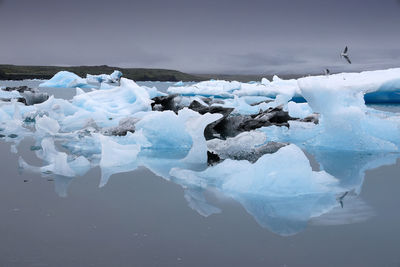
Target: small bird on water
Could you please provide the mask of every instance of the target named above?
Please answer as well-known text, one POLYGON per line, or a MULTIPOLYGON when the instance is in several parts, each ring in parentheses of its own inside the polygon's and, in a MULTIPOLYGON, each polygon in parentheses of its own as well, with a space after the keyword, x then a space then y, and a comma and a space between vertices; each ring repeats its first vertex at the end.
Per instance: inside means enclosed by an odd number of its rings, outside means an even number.
POLYGON ((347 45, 341 54, 341 58, 342 56, 350 65, 351 63, 351 62, 349 58, 348 52, 348 48, 347 45))

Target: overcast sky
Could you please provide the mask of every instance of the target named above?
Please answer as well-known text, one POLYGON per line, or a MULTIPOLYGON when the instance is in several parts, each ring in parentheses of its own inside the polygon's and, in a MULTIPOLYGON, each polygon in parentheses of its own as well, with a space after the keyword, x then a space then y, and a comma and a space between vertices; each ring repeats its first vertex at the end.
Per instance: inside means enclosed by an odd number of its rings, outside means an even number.
POLYGON ((322 72, 324 68, 330 68, 333 72, 340 71, 375 69, 400 66, 400 0, 241 0, 141 0, 0 0, 0 64, 56 65, 108 65, 126 67, 170 68, 193 73, 239 73, 248 74, 313 73, 322 72), (347 44, 353 64, 349 65, 339 57, 339 53, 347 44))

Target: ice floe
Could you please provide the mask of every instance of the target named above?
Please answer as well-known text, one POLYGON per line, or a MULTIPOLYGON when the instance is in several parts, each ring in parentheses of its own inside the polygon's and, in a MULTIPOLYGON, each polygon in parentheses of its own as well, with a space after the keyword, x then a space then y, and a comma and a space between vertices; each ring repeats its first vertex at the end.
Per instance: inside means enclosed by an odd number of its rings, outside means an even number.
POLYGON ((49 80, 44 82, 39 85, 41 87, 66 88, 92 88, 109 89, 118 84, 122 76, 122 72, 115 70, 111 75, 103 74, 97 75, 93 75, 87 74, 86 78, 82 78, 74 73, 66 71, 61 71, 56 74, 49 80))

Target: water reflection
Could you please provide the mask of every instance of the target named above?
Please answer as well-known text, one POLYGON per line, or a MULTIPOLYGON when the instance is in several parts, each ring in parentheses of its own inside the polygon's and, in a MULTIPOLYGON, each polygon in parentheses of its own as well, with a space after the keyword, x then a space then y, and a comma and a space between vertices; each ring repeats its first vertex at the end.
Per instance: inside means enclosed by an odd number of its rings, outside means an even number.
MULTIPOLYGON (((268 169, 268 165, 276 165, 270 154, 264 161, 252 164, 246 161, 232 161, 208 168, 206 164, 196 165, 186 163, 182 153, 160 152, 157 158, 156 153, 145 151, 138 152, 135 160, 119 160, 117 164, 100 165, 101 159, 100 150, 75 150, 81 145, 75 137, 58 136, 38 138, 31 145, 36 148, 31 151, 45 163, 40 167, 26 163, 21 154, 19 163, 22 171, 30 171, 39 173, 46 179, 55 179, 55 190, 59 196, 66 198, 69 186, 77 176, 83 176, 92 168, 100 166, 102 175, 100 186, 105 186, 109 178, 114 174, 133 171, 140 166, 144 166, 160 177, 184 187, 184 197, 190 207, 201 215, 206 217, 221 212, 221 209, 208 201, 204 194, 210 192, 228 197, 240 203, 259 225, 277 234, 284 236, 294 235, 304 230, 309 223, 321 225, 330 225, 358 223, 368 219, 374 214, 371 208, 359 198, 366 171, 386 165, 394 164, 399 157, 398 153, 375 154, 349 151, 307 150, 327 174, 312 171, 309 162, 304 164, 302 156, 298 158, 287 158, 289 154, 285 156, 287 160, 295 162, 289 171, 275 168, 268 169), (277 176, 270 184, 265 182, 265 173, 277 176), (342 209, 338 199, 345 192, 350 192, 344 196, 342 209), (238 190, 235 186, 245 181, 244 190, 238 190), (244 176, 245 179, 232 181, 244 176), (296 182, 296 178, 303 182, 296 182)), ((22 138, 9 140, 13 145, 13 150, 18 153, 18 145, 22 138)), ((134 153, 133 148, 124 152, 134 153)), ((282 154, 276 157, 282 159, 282 154)))
POLYGON ((360 194, 366 171, 374 169, 383 166, 395 164, 397 159, 400 157, 399 153, 371 153, 352 151, 336 151, 324 150, 308 149, 307 151, 313 155, 320 166, 320 168, 324 170, 339 179, 341 188, 345 188, 349 191, 354 190, 356 194, 360 194))
MULTIPOLYGON (((98 167, 102 170, 99 186, 106 186, 110 178, 115 174, 133 171, 140 167, 145 167, 157 175, 184 188, 184 197, 190 208, 205 217, 222 212, 220 207, 210 202, 206 196, 209 192, 229 198, 241 204, 259 225, 277 234, 284 236, 294 235, 304 230, 310 222, 315 224, 330 225, 362 222, 373 215, 372 210, 358 197, 361 192, 366 171, 386 165, 394 164, 399 157, 399 153, 371 153, 322 149, 311 146, 301 147, 312 156, 319 165, 321 171, 314 171, 302 150, 293 144, 285 146, 273 154, 265 154, 254 163, 228 159, 214 166, 207 166, 207 146, 204 136, 204 130, 207 125, 219 119, 221 115, 207 113, 201 116, 196 112, 186 109, 180 110, 178 114, 171 112, 151 112, 135 125, 134 133, 129 132, 124 136, 107 136, 101 134, 100 128, 92 118, 97 116, 98 112, 91 113, 87 110, 80 110, 82 116, 75 116, 71 110, 79 108, 64 100, 51 98, 46 102, 36 106, 36 110, 29 106, 22 106, 15 102, 3 103, 0 113, 1 125, 6 127, 0 129, 3 140, 11 144, 11 152, 19 154, 19 165, 21 170, 39 173, 46 179, 54 179, 56 193, 63 198, 68 195, 68 188, 76 177, 85 175, 89 170, 98 167), (42 163, 27 163, 24 155, 26 151, 20 148, 20 143, 28 138, 32 140, 29 146, 31 151, 42 163), (26 115, 23 120, 19 108, 23 108, 26 115)), ((105 101, 111 111, 96 121, 107 125, 116 120, 117 115, 124 118, 132 113, 120 114, 114 110, 116 108, 106 94, 105 101)), ((95 107, 102 107, 101 101, 95 107)))

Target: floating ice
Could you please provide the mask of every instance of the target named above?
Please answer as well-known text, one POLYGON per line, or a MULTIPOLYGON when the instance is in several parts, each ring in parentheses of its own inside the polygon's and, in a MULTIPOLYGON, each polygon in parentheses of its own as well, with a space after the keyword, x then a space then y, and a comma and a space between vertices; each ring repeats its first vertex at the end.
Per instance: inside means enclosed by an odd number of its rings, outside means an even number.
POLYGON ((87 74, 86 79, 86 81, 87 83, 96 85, 98 82, 99 84, 106 83, 104 84, 113 83, 118 83, 123 75, 121 71, 115 70, 111 75, 103 74, 97 75, 93 75, 87 74))
POLYGON ((296 103, 292 101, 289 101, 287 105, 288 112, 291 117, 303 119, 308 116, 310 116, 313 112, 309 105, 306 103, 296 103))
POLYGON ((185 86, 173 87, 168 87, 168 93, 172 94, 191 95, 197 95, 209 97, 210 96, 226 98, 227 97, 240 96, 238 97, 247 96, 257 96, 272 97, 274 98, 278 95, 284 95, 290 98, 297 96, 299 96, 299 88, 295 79, 288 80, 284 80, 274 75, 272 83, 264 78, 261 83, 242 83, 235 81, 211 80, 185 86))
POLYGON ((149 95, 146 90, 130 80, 122 78, 119 86, 109 90, 98 90, 87 93, 76 95, 72 100, 72 105, 77 108, 76 112, 72 115, 66 117, 62 122, 63 128, 69 130, 82 128, 86 124, 89 119, 93 119, 99 127, 105 127, 113 126, 117 125, 120 119, 131 115, 140 111, 151 111, 151 101, 149 95))
POLYGON ((53 119, 46 116, 44 116, 36 119, 35 127, 37 132, 40 133, 54 135, 58 133, 60 129, 60 127, 57 121, 53 119))
POLYGON ((123 75, 121 71, 116 70, 110 75, 111 81, 111 82, 116 83, 114 82, 119 82, 120 78, 121 80, 122 75, 123 75))
POLYGON ((290 145, 280 149, 275 153, 271 154, 267 154, 263 156, 253 164, 244 160, 240 161, 236 161, 228 159, 221 163, 202 172, 195 172, 187 170, 172 169, 171 174, 176 177, 187 181, 196 185, 212 185, 229 194, 249 194, 278 197, 287 195, 294 196, 308 194, 315 194, 331 192, 338 182, 334 177, 324 172, 313 172, 308 160, 302 151, 296 145, 290 145), (286 167, 291 165, 291 169, 286 167))
POLYGON ((309 219, 327 212, 338 205, 336 195, 340 190, 336 179, 325 172, 316 172, 312 170, 308 160, 302 151, 293 144, 282 148, 273 154, 266 154, 253 164, 247 161, 236 161, 228 159, 219 164, 201 172, 173 168, 170 174, 188 186, 207 187, 211 186, 216 188, 225 195, 229 196, 243 204, 248 212, 253 215, 260 224, 282 235, 290 235, 302 230, 309 219), (289 221, 301 226, 299 230, 297 227, 287 227, 282 223, 278 226, 273 223, 277 221, 284 222, 289 221))
POLYGON ((363 91, 364 96, 366 103, 400 103, 400 90, 398 82, 398 69, 391 69, 393 70, 367 72, 363 74, 352 73, 336 74, 328 76, 313 76, 304 78, 287 80, 281 79, 277 76, 274 76, 272 82, 263 77, 260 83, 255 82, 251 83, 242 83, 235 81, 212 80, 189 85, 185 86, 180 84, 168 88, 168 93, 186 95, 197 95, 209 97, 210 96, 226 98, 231 98, 235 95, 240 97, 245 96, 262 96, 274 98, 279 95, 283 95, 296 102, 304 102, 305 100, 299 88, 298 81, 306 79, 322 78, 321 83, 330 83, 336 79, 336 82, 344 81, 346 87, 366 85, 372 83, 376 88, 372 90, 372 88, 363 91), (348 83, 348 79, 353 80, 352 84, 348 83), (375 82, 373 80, 377 78, 375 82))
POLYGON ((214 139, 207 141, 207 146, 210 151, 217 154, 221 159, 230 159, 255 161, 263 155, 269 153, 273 153, 286 144, 272 142, 268 142, 266 134, 262 132, 256 131, 242 133, 232 138, 227 138, 226 140, 214 139))
POLYGON ((5 91, 0 89, 0 99, 7 99, 20 98, 22 97, 18 91, 5 91))
POLYGON ((86 79, 82 78, 75 74, 71 72, 65 71, 61 71, 56 74, 49 80, 44 82, 39 85, 41 87, 68 88, 77 88, 75 87, 84 88, 94 88, 109 89, 113 87, 109 84, 118 84, 123 74, 119 71, 115 70, 111 75, 103 74, 97 75, 93 75, 87 74, 86 79))
POLYGON ((71 73, 62 73, 45 83, 67 87, 92 83, 103 90, 94 90, 87 93, 77 87, 76 96, 69 100, 58 99, 52 96, 42 103, 27 106, 10 97, 0 101, 0 137, 12 144, 12 150, 16 152, 20 141, 28 136, 34 140, 34 153, 45 162, 43 167, 35 167, 28 164, 21 158, 19 163, 22 168, 55 177, 57 192, 64 195, 71 178, 83 174, 91 168, 99 166, 102 172, 100 185, 104 186, 112 174, 133 170, 143 166, 165 179, 172 181, 183 187, 189 206, 205 216, 220 212, 218 208, 208 202, 203 193, 210 189, 238 201, 255 219, 259 224, 280 235, 291 235, 304 229, 309 221, 329 212, 337 212, 338 203, 337 196, 345 191, 360 193, 366 170, 395 162, 399 154, 389 152, 397 152, 400 145, 400 115, 371 109, 365 105, 363 95, 378 92, 396 92, 400 87, 400 69, 393 70, 301 78, 297 80, 282 80, 276 77, 271 82, 265 79, 260 82, 246 83, 219 81, 209 81, 187 86, 179 84, 169 88, 167 92, 182 94, 177 96, 164 94, 153 88, 141 86, 118 75, 93 75, 83 79, 71 73), (307 158, 300 147, 310 153, 319 164, 321 171, 313 171, 307 158), (207 152, 214 152, 222 161, 216 160, 214 166, 207 167, 207 152), (296 103, 289 100, 304 96, 308 103, 296 103), (312 120, 309 116, 319 116, 319 121, 312 120), (234 129, 229 136, 223 131, 234 129), (258 128, 267 125, 273 126, 258 128))
POLYGON ((102 135, 98 135, 101 143, 101 159, 99 165, 102 170, 102 178, 99 186, 104 186, 107 182, 110 175, 107 169, 112 168, 124 166, 135 162, 138 154, 140 151, 141 147, 139 144, 121 145, 114 141, 110 138, 102 135))
POLYGON ((395 152, 399 150, 400 142, 400 115, 394 113, 378 111, 367 107, 364 102, 363 94, 380 90, 389 87, 393 90, 400 88, 400 69, 389 69, 391 70, 356 73, 348 73, 326 76, 307 77, 297 80, 302 93, 308 104, 298 104, 289 102, 288 107, 289 113, 301 118, 312 112, 319 113, 319 125, 302 122, 289 121, 290 128, 273 126, 262 128, 271 141, 290 142, 306 147, 316 147, 334 150, 357 151, 388 151, 395 152))
POLYGON ((319 127, 321 132, 318 135, 314 143, 317 146, 331 147, 337 149, 369 151, 367 150, 390 151, 397 151, 400 143, 400 116, 393 114, 375 111, 366 107, 364 101, 363 97, 365 93, 391 88, 391 90, 400 90, 400 69, 391 69, 383 71, 374 71, 358 73, 346 73, 328 76, 307 77, 297 80, 302 94, 313 111, 321 115, 320 123, 319 127))
POLYGON ((232 82, 220 80, 212 80, 210 81, 204 81, 196 84, 185 86, 173 87, 169 87, 167 91, 170 94, 193 95, 209 96, 228 97, 232 96, 232 91, 240 89, 241 83, 234 81, 232 82))
POLYGON ((40 84, 39 87, 44 87, 65 88, 73 88, 77 87, 84 88, 89 88, 93 87, 89 85, 86 80, 71 72, 65 71, 60 71, 51 78, 51 79, 40 84))
POLYGON ((181 81, 177 82, 173 85, 176 86, 182 86, 185 84, 181 81))

